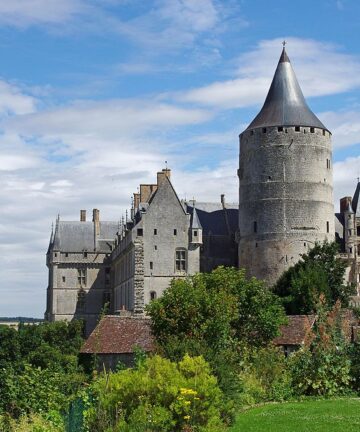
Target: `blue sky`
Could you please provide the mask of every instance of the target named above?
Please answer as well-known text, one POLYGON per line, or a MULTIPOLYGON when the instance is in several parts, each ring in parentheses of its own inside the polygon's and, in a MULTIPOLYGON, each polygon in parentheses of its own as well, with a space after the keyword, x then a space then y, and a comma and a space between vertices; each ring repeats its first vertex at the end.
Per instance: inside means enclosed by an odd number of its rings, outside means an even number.
POLYGON ((335 209, 340 196, 352 194, 360 171, 360 2, 353 0, 273 0, 74 0, 0 0, 0 203, 0 245, 2 259, 0 263, 0 316, 24 315, 41 317, 45 309, 45 293, 47 282, 45 255, 52 222, 59 212, 62 219, 79 220, 79 209, 99 208, 102 220, 118 220, 128 207, 131 195, 140 183, 154 182, 156 170, 163 168, 166 159, 173 172, 173 183, 181 198, 217 201, 224 192, 228 201, 237 202, 238 135, 252 119, 263 103, 282 48, 281 41, 287 39, 287 50, 304 93, 312 109, 333 133, 335 209))

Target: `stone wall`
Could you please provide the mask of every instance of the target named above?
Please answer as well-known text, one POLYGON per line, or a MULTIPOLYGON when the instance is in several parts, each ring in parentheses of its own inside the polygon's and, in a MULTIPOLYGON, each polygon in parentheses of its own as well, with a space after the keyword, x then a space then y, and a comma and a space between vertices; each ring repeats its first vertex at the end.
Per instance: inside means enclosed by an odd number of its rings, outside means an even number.
POLYGON ((331 136, 328 131, 316 128, 300 127, 298 132, 294 127, 283 128, 270 127, 244 131, 240 137, 240 160, 238 173, 240 182, 239 198, 239 225, 240 231, 239 254, 239 267, 247 269, 249 275, 264 279, 271 285, 278 279, 282 272, 299 260, 300 254, 305 253, 316 241, 333 240, 335 234, 333 201, 331 136))

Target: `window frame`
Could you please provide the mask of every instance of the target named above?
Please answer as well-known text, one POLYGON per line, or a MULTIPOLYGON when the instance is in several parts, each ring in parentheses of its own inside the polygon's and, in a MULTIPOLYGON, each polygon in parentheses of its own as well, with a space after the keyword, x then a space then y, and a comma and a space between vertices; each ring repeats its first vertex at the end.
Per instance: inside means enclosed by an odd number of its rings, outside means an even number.
POLYGON ((187 250, 184 248, 177 248, 175 251, 175 271, 178 273, 186 273, 187 271, 187 250))

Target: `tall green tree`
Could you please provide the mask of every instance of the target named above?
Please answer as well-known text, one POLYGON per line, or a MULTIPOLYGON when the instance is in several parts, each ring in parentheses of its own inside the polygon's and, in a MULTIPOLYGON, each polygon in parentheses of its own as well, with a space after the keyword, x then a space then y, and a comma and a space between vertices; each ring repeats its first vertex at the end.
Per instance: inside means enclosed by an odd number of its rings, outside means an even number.
POLYGON ((232 268, 220 267, 210 273, 200 273, 185 280, 173 280, 170 287, 165 291, 162 297, 148 305, 147 310, 152 319, 152 330, 159 344, 165 344, 175 336, 187 341, 198 341, 215 350, 219 350, 228 346, 230 340, 234 339, 251 346, 264 346, 278 334, 279 326, 286 321, 284 311, 277 296, 267 289, 263 283, 253 278, 249 280, 245 276, 245 271, 232 268))
POLYGON ((274 292, 281 297, 285 308, 288 314, 308 314, 316 311, 320 295, 324 296, 325 307, 330 308, 339 300, 344 308, 348 305, 350 296, 355 294, 354 286, 344 282, 344 278, 346 269, 346 263, 338 257, 338 245, 334 243, 325 242, 321 244, 317 243, 307 254, 303 254, 300 261, 286 271, 282 275, 273 288, 274 292))

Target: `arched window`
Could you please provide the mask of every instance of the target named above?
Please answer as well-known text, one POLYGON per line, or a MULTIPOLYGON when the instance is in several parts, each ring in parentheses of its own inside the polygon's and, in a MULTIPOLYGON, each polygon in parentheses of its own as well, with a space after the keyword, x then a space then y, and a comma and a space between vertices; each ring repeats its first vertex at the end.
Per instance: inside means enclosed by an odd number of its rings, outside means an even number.
POLYGON ((152 301, 156 299, 157 297, 157 295, 155 291, 151 291, 150 294, 150 300, 152 301))

